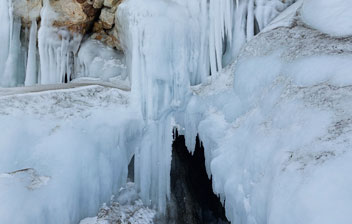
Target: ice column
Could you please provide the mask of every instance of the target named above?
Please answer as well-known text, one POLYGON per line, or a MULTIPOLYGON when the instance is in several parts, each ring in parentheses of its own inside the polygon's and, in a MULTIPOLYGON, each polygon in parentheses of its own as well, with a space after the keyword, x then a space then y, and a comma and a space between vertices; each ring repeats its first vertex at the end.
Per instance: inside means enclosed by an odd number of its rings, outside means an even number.
POLYGON ((159 211, 164 212, 170 193, 170 174, 173 122, 173 113, 184 105, 188 97, 190 82, 190 76, 197 72, 196 65, 198 59, 195 55, 199 49, 199 38, 196 43, 194 33, 191 29, 196 27, 192 27, 187 10, 179 5, 165 1, 153 0, 147 2, 140 0, 126 0, 120 6, 117 13, 123 36, 122 42, 125 46, 132 85, 132 93, 135 102, 139 104, 145 123, 144 137, 141 146, 136 150, 135 171, 135 180, 141 196, 145 203, 154 205, 159 211))
POLYGON ((37 24, 36 20, 33 20, 31 26, 29 40, 27 65, 26 72, 25 85, 28 86, 33 85, 37 83, 37 24))

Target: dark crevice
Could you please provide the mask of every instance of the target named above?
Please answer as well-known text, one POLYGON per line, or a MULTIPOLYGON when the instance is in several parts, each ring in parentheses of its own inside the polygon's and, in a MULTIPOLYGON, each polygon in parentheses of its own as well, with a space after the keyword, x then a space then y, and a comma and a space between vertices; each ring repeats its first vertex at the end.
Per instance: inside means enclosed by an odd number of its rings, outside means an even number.
POLYGON ((198 137, 197 138, 195 150, 193 155, 186 149, 184 136, 179 136, 176 134, 173 147, 171 170, 171 201, 168 209, 167 222, 165 223, 190 224, 203 224, 212 223, 216 224, 229 223, 226 218, 224 208, 221 203, 219 198, 213 193, 212 186, 212 181, 208 177, 205 166, 204 148, 201 144, 198 137))
POLYGON ((254 35, 256 36, 260 31, 259 24, 255 16, 254 19, 254 35))
POLYGON ((130 182, 134 182, 134 160, 135 156, 133 156, 128 166, 128 181, 130 182))

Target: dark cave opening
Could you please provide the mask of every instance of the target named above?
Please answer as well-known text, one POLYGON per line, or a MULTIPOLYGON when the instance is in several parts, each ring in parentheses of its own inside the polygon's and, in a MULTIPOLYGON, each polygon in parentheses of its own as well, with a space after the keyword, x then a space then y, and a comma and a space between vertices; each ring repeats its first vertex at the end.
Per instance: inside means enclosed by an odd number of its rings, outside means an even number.
POLYGON ((171 172, 171 202, 168 211, 168 223, 197 224, 205 224, 210 223, 218 224, 229 223, 225 215, 225 210, 221 203, 219 198, 213 193, 212 186, 212 181, 208 177, 205 166, 204 149, 197 136, 197 139, 194 154, 190 154, 185 144, 184 136, 180 136, 176 133, 175 139, 173 145, 171 172))

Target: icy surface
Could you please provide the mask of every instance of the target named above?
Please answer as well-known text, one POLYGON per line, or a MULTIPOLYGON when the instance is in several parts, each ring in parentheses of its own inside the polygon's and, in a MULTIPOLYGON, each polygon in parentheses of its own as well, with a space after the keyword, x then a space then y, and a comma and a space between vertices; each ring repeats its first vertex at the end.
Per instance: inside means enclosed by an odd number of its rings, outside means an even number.
POLYGON ((109 205, 104 204, 96 217, 86 218, 81 221, 80 224, 110 224, 114 223, 129 224, 151 224, 155 222, 153 221, 156 211, 152 210, 145 206, 139 197, 134 184, 130 182, 126 184, 126 186, 122 187, 116 197, 114 195, 111 199, 109 205))
POLYGON ((348 0, 305 0, 303 4, 302 11, 302 17, 305 22, 312 27, 330 35, 339 37, 348 36, 352 36, 352 2, 348 0))

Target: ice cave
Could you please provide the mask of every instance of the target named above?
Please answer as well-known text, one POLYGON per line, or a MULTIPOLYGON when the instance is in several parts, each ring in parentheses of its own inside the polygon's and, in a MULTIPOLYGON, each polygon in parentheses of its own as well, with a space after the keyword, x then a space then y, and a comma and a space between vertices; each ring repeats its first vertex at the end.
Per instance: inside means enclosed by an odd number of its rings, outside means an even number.
POLYGON ((0 224, 275 224, 350 224, 352 219, 352 87, 352 0, 0 0, 0 224))

